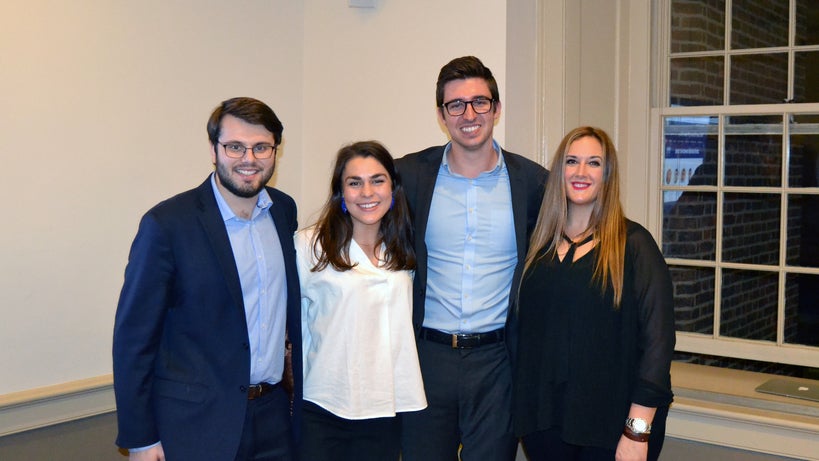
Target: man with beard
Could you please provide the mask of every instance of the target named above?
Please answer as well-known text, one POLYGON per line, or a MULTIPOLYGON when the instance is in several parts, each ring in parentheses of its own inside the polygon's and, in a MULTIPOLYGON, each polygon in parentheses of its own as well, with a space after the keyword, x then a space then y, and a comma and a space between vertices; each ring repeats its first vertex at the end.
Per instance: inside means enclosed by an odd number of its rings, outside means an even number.
POLYGON ((273 174, 283 126, 273 111, 261 101, 249 98, 235 98, 222 102, 212 113, 207 126, 215 172, 198 187, 162 202, 144 214, 131 249, 115 320, 113 346, 113 365, 119 429, 117 445, 129 450, 131 460, 293 460, 294 434, 291 413, 299 415, 301 368, 300 296, 292 235, 297 229, 295 201, 287 195, 266 185, 273 174), (287 338, 292 345, 292 377, 285 363, 287 338))

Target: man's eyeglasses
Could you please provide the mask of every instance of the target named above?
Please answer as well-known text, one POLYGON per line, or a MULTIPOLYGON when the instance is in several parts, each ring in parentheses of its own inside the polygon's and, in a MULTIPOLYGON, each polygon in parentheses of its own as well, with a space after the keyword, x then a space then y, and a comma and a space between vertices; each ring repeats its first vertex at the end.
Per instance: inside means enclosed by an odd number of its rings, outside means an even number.
POLYGON ((445 103, 442 105, 450 116, 458 116, 462 115, 466 112, 466 108, 468 104, 472 106, 473 111, 477 114, 482 114, 487 113, 492 109, 494 101, 484 97, 479 97, 470 101, 466 101, 458 99, 445 103))
POLYGON ((231 158, 242 158, 249 149, 255 158, 260 159, 266 159, 272 157, 278 146, 267 144, 257 144, 250 147, 247 147, 240 143, 232 142, 230 143, 219 143, 224 149, 227 156, 231 158))

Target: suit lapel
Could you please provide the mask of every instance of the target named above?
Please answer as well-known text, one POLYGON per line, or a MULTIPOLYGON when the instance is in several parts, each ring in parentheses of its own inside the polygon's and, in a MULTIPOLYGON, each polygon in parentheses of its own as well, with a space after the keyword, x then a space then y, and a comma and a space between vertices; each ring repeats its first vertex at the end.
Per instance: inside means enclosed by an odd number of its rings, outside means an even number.
POLYGON ((518 259, 522 261, 526 254, 527 244, 527 193, 520 164, 514 156, 503 150, 504 159, 509 175, 514 224, 515 230, 518 259))
POLYGON ((239 277, 232 249, 223 218, 219 210, 209 178, 198 188, 199 196, 199 219, 204 229, 226 281, 227 286, 236 305, 244 311, 243 296, 239 277))
MULTIPOLYGON (((284 257, 286 258, 284 248, 287 248, 286 242, 289 240, 292 241, 293 237, 287 217, 283 212, 282 207, 276 205, 275 200, 270 207, 269 210, 274 222, 278 237, 282 247, 284 257)), ((271 193, 271 201, 273 197, 271 193)))
POLYGON ((416 204, 416 235, 423 237, 425 236, 434 189, 443 156, 444 147, 439 147, 434 150, 419 163, 417 191, 418 197, 416 204))

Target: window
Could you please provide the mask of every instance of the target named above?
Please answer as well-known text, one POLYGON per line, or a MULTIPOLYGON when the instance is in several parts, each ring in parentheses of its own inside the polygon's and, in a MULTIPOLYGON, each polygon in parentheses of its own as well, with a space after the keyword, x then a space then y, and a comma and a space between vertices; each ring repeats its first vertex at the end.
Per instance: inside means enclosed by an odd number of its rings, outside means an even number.
POLYGON ((674 281, 678 342, 678 360, 818 378, 819 366, 819 3, 814 0, 662 0, 660 17, 665 21, 661 66, 660 107, 654 111, 660 149, 661 245, 674 281))

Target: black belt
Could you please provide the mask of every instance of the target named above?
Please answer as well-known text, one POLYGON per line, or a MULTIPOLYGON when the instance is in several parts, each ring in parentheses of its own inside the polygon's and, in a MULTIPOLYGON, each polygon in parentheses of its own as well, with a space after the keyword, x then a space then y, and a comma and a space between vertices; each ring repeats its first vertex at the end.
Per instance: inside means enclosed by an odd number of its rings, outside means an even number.
POLYGON ((420 331, 420 337, 423 339, 443 344, 449 345, 453 348, 458 349, 462 349, 473 348, 503 341, 505 336, 503 328, 488 332, 482 333, 465 333, 453 334, 442 332, 438 330, 422 327, 420 331))
POLYGON ((248 390, 247 396, 248 400, 253 400, 261 397, 280 387, 280 383, 272 384, 264 382, 259 384, 249 385, 248 390))

